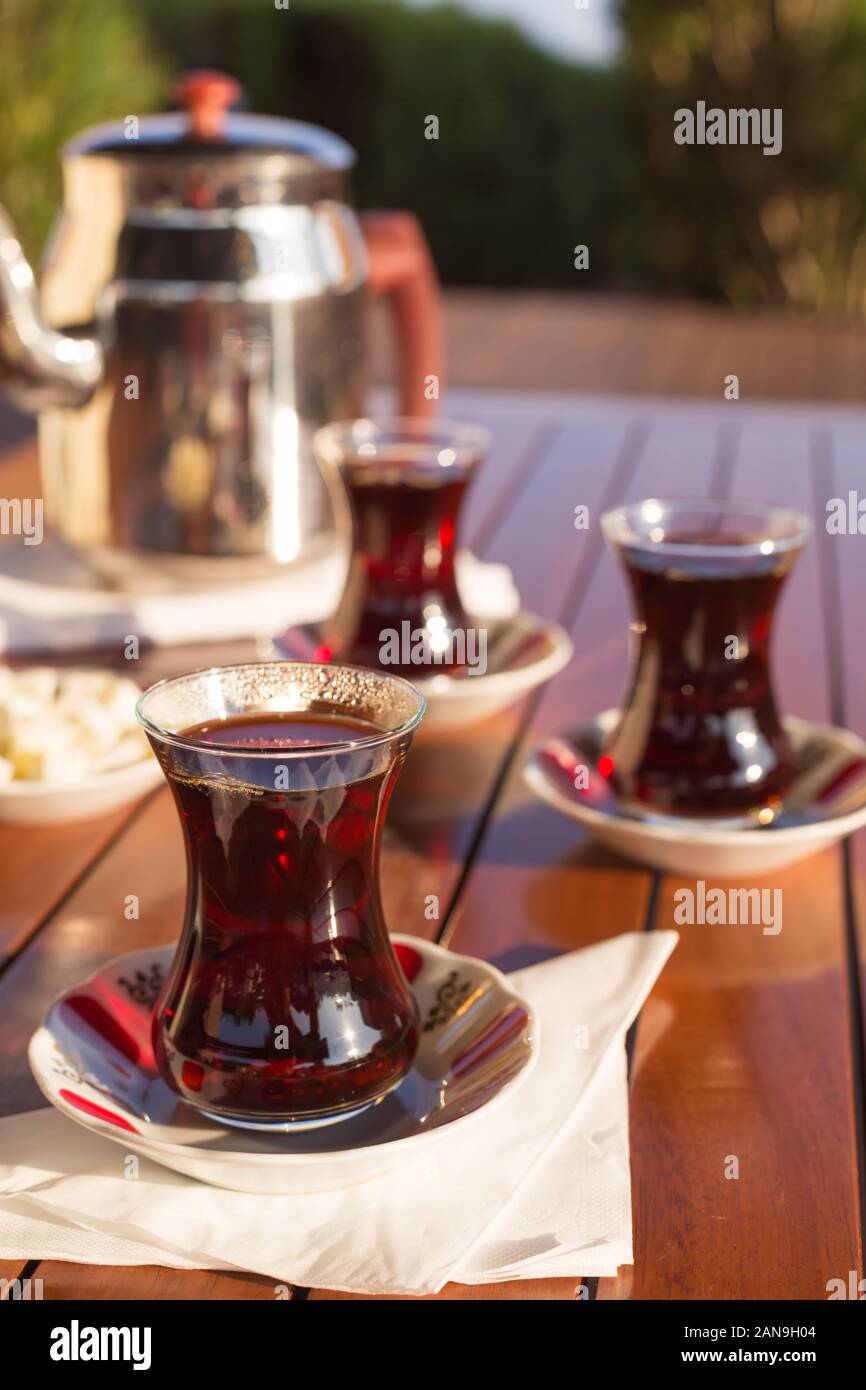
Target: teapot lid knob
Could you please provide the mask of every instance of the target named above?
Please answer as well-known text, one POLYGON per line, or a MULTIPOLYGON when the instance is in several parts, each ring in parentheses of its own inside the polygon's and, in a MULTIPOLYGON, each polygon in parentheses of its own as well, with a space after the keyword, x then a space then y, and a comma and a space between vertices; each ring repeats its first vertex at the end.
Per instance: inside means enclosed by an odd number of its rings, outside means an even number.
POLYGON ((182 77, 175 88, 175 95, 178 102, 188 112, 190 137, 199 140, 213 140, 222 137, 228 108, 241 96, 242 88, 232 76, 217 71, 201 69, 188 72, 182 77))

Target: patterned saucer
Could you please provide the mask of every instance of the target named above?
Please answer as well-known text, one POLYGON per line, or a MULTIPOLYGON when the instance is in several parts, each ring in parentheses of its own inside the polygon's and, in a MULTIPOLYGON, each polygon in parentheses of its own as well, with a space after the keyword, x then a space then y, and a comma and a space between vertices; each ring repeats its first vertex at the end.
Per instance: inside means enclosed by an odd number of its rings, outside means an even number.
POLYGON ((537 1056, 538 1027, 530 1009, 494 966, 415 938, 396 936, 391 939, 420 1009, 419 1047, 413 1067, 399 1087, 379 1103, 327 1127, 296 1132, 254 1131, 225 1127, 187 1106, 156 1073, 150 1039, 151 1013, 174 954, 174 946, 141 950, 116 959, 54 1001, 29 1046, 29 1062, 42 1092, 57 1109, 90 1130, 166 1166, 213 1185, 260 1193, 314 1192, 347 1186, 389 1173, 408 1153, 437 1143, 484 1115, 527 1079, 537 1056))
MULTIPOLYGON (((482 674, 427 674, 431 668, 422 664, 408 679, 427 699, 427 709, 420 731, 421 735, 474 725, 502 711, 557 674, 570 660, 573 649, 571 640, 561 625, 521 611, 513 616, 489 619, 473 617, 473 626, 486 634, 486 668, 482 674)), ((281 637, 268 641, 268 654, 293 659, 322 661, 330 658, 322 648, 318 628, 311 625, 296 627, 281 637)))
POLYGON ((795 748, 797 767, 794 782, 777 816, 769 825, 734 826, 719 820, 701 822, 684 817, 638 817, 619 801, 609 782, 598 772, 598 761, 604 742, 619 718, 618 710, 607 710, 571 733, 543 740, 532 749, 525 768, 525 780, 539 796, 565 814, 585 825, 602 843, 624 855, 664 871, 683 874, 756 875, 789 864, 834 843, 866 823, 866 743, 846 730, 787 717, 783 722, 795 748), (587 768, 587 787, 575 788, 576 773, 581 766, 587 768))

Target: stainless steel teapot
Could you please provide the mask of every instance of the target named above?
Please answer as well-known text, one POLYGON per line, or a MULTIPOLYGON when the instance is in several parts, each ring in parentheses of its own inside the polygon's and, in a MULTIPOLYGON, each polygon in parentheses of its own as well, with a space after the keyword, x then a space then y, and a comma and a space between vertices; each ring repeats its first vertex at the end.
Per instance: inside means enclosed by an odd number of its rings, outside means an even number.
POLYGON ((225 74, 189 73, 178 88, 182 112, 94 128, 74 139, 63 152, 65 205, 50 243, 38 303, 34 279, 10 224, 0 210, 0 380, 16 402, 39 412, 40 456, 46 515, 57 535, 82 553, 106 579, 121 586, 199 584, 267 573, 311 554, 332 536, 332 509, 310 445, 321 423, 362 413, 365 295, 370 290, 391 295, 399 343, 401 412, 421 416, 434 411, 442 369, 438 285, 429 252, 416 220, 406 213, 378 213, 359 220, 346 201, 345 178, 356 157, 346 142, 321 128, 286 120, 229 113, 241 89, 225 74))

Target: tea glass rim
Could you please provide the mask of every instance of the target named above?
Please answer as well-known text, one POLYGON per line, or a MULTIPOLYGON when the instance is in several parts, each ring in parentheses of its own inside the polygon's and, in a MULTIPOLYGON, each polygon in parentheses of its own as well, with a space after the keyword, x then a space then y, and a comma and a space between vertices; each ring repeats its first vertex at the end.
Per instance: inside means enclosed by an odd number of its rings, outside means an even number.
POLYGON ((601 531, 610 543, 649 553, 683 557, 699 557, 738 558, 776 554, 802 549, 812 534, 813 524, 808 516, 794 508, 746 499, 688 497, 649 497, 608 509, 600 518, 601 531), (762 538, 728 544, 713 544, 700 540, 665 540, 664 532, 654 537, 652 531, 638 530, 633 521, 638 517, 643 525, 660 527, 666 514, 675 511, 749 517, 764 523, 767 533, 762 538), (656 508, 658 515, 646 515, 646 508, 656 508), (769 530, 779 528, 782 534, 770 535, 769 530))
POLYGON ((436 463, 444 472, 454 470, 469 471, 483 460, 490 451, 493 436, 487 427, 470 421, 436 417, 373 415, 329 422, 316 431, 313 442, 315 455, 321 463, 338 467, 368 467, 372 464, 436 463))
POLYGON ((284 660, 229 663, 199 668, 162 678, 143 691, 136 704, 136 719, 146 733, 164 744, 200 753, 244 760, 279 758, 281 762, 293 758, 307 758, 318 755, 332 756, 385 745, 415 731, 427 710, 427 699, 411 682, 395 674, 351 663, 327 663, 284 660), (400 687, 417 703, 414 712, 394 729, 378 729, 373 734, 318 744, 312 743, 266 748, 218 744, 166 729, 149 719, 143 707, 153 696, 171 686, 198 678, 247 669, 252 671, 267 667, 292 668, 318 668, 336 673, 343 671, 360 671, 379 684, 400 687))

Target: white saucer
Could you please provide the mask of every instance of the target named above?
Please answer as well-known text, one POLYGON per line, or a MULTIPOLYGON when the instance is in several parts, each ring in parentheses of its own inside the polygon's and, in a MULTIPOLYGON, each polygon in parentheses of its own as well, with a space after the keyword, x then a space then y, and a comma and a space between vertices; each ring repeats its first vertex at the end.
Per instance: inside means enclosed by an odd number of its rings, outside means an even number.
POLYGON ((264 1132, 226 1127, 187 1106, 155 1071, 150 1038, 151 1015, 174 954, 174 946, 142 950, 120 957, 57 998, 28 1046, 29 1063, 42 1092, 58 1110, 87 1129, 166 1166, 212 1185, 259 1193, 298 1193, 330 1190, 379 1177, 393 1170, 406 1155, 435 1145, 484 1115, 527 1079, 537 1056, 538 1027, 530 1009, 496 968, 416 938, 397 936, 391 938, 420 1008, 419 1047, 412 1069, 399 1087, 379 1103, 322 1128, 264 1132))
MULTIPOLYGON (((429 668, 419 665, 418 674, 407 677, 428 701, 419 735, 470 726, 495 715, 556 675, 570 660, 573 650, 571 639, 559 624, 521 611, 514 616, 492 618, 472 617, 473 627, 487 631, 487 664, 484 674, 421 674, 429 668)), ((279 640, 276 654, 294 659, 317 660, 320 652, 318 629, 311 626, 293 628, 279 640)))
POLYGON ((609 710, 569 734, 543 740, 532 749, 524 771, 528 784, 545 801, 586 826, 600 842, 624 855, 661 870, 692 876, 706 874, 754 876, 787 865, 834 843, 866 823, 866 743, 848 731, 789 717, 782 721, 794 745, 798 772, 778 818, 771 825, 729 829, 717 820, 712 824, 685 818, 639 818, 622 808, 608 782, 597 772, 596 761, 604 741, 620 718, 618 710, 609 710), (574 787, 574 773, 581 764, 589 768, 588 787, 583 791, 574 787))

